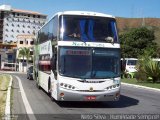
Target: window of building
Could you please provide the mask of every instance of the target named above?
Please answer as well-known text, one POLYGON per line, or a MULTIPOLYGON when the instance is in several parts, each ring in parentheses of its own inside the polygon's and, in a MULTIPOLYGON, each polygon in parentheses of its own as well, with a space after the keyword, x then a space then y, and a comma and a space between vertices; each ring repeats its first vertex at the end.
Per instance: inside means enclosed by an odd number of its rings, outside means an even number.
POLYGON ((23 41, 20 41, 20 44, 23 44, 23 41))
POLYGON ((19 23, 17 26, 18 27, 20 27, 19 23))
POLYGON ((29 28, 30 28, 30 26, 26 26, 29 28))
POLYGON ((8 58, 8 61, 12 61, 13 60, 13 56, 10 54, 8 54, 7 58, 8 56, 7 60, 8 58))
POLYGON ((30 34, 30 31, 27 32, 30 34))
POLYGON ((34 43, 34 41, 30 41, 30 45, 33 45, 34 43))
POLYGON ((19 30, 16 31, 19 33, 19 30))
POLYGON ((25 25, 23 25, 23 28, 25 28, 25 25))
POLYGON ((11 31, 14 32, 13 28, 11 31))
POLYGON ((5 30, 8 32, 8 29, 5 30))
POLYGON ((33 51, 30 51, 30 55, 33 55, 33 51))
POLYGON ((25 33, 23 29, 22 33, 25 33))

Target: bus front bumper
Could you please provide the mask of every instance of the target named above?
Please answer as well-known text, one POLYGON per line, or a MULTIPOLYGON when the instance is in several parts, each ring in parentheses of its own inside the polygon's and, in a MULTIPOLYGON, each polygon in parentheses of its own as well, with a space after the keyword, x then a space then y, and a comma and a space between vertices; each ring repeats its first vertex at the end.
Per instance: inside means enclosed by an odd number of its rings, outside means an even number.
POLYGON ((86 92, 74 91, 61 88, 59 91, 58 98, 57 100, 60 101, 118 101, 120 96, 120 88, 119 88, 112 90, 100 92, 86 92))

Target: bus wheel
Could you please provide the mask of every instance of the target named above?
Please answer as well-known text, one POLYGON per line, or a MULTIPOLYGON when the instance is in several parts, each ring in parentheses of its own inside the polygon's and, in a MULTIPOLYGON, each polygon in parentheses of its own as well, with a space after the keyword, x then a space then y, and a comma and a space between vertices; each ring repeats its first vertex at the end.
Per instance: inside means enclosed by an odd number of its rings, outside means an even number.
POLYGON ((39 80, 40 79, 36 78, 36 86, 38 89, 42 89, 41 88, 39 84, 39 80))

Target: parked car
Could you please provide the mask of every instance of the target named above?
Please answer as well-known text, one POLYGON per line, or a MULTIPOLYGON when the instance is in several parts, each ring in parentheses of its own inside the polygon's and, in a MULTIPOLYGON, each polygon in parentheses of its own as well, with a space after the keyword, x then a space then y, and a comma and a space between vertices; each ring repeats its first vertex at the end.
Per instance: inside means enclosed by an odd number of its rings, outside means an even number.
POLYGON ((33 66, 29 66, 31 67, 28 67, 27 72, 27 79, 31 80, 32 78, 33 80, 33 66))

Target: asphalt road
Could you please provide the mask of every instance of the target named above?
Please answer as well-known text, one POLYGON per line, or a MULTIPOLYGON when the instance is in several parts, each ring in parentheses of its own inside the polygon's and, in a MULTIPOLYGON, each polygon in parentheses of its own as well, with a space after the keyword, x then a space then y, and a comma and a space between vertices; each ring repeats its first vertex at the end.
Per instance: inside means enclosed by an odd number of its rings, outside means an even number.
MULTIPOLYGON (((21 90, 20 92, 18 81, 14 75, 18 76, 20 78, 25 92, 30 105, 33 111, 35 118, 39 120, 40 119, 52 119, 59 120, 57 119, 63 120, 68 119, 72 120, 73 119, 96 119, 101 119, 105 118, 105 116, 99 116, 99 115, 104 114, 160 114, 160 92, 153 91, 141 89, 139 88, 129 87, 125 85, 122 85, 121 90, 121 96, 119 101, 115 102, 57 102, 51 101, 48 95, 43 90, 39 90, 36 86, 36 85, 35 81, 31 80, 27 80, 25 74, 11 74, 13 78, 13 97, 12 114, 24 115, 26 114, 26 110, 21 96, 21 90), (96 116, 98 114, 98 118, 96 118, 96 116)), ((27 114, 25 118, 28 118, 27 114)))

